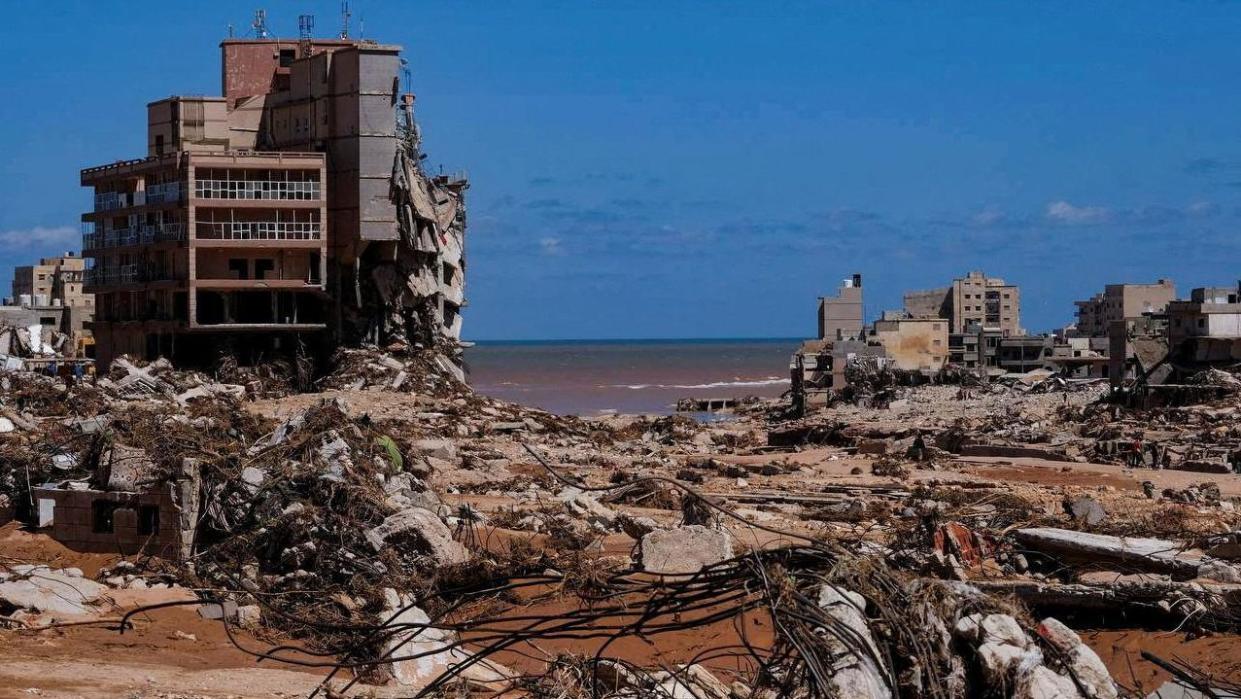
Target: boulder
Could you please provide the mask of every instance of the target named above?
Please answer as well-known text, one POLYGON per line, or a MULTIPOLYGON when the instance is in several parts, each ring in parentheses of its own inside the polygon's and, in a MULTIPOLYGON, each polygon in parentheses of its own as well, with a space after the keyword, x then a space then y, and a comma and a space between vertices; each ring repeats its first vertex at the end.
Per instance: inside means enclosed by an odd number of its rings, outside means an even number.
POLYGON ((571 487, 566 487, 557 496, 565 505, 566 511, 572 516, 583 519, 600 528, 610 529, 616 524, 617 514, 612 510, 577 488, 571 487))
POLYGON ((643 569, 657 574, 695 574, 706 566, 718 563, 733 557, 731 537, 726 531, 713 529, 700 525, 691 525, 668 530, 652 531, 641 538, 640 551, 643 569))
POLYGON ((1013 699, 1082 699, 1082 695, 1078 690, 1072 679, 1058 674, 1045 666, 1036 666, 1029 672, 1022 675, 1014 688, 1013 699))
POLYGON ((46 566, 18 565, 11 569, 12 579, 0 583, 0 608, 9 607, 43 613, 77 615, 94 613, 91 605, 106 589, 102 584, 58 570, 52 570, 46 566))
POLYGON ((1065 500, 1064 505, 1067 514, 1071 516, 1073 520, 1093 526, 1107 519, 1107 513, 1099 502, 1088 496, 1081 496, 1076 498, 1065 500))
POLYGON ((1049 617, 1040 622, 1036 630, 1039 636, 1061 652, 1076 678, 1087 688, 1094 699, 1115 699, 1119 696, 1117 689, 1104 663, 1094 651, 1084 643, 1074 631, 1055 618, 1049 617))
POLYGON ((366 532, 365 536, 368 542, 376 552, 381 551, 392 536, 413 536, 430 556, 440 565, 450 565, 463 563, 469 560, 469 552, 459 543, 453 540, 449 530, 436 514, 418 507, 410 507, 388 517, 378 526, 366 532))
POLYGON ((414 442, 414 447, 428 456, 455 462, 457 455, 457 450, 455 445, 451 440, 445 439, 422 439, 414 442))
MULTIPOLYGON (((453 667, 471 660, 471 655, 455 645, 458 639, 451 631, 432 627, 430 619, 426 612, 412 604, 412 598, 399 594, 391 588, 385 588, 383 592, 385 605, 380 621, 386 626, 404 626, 408 629, 388 636, 385 645, 385 657, 398 659, 388 665, 393 680, 397 685, 422 688, 453 667)), ((501 682, 514 675, 510 669, 489 660, 472 663, 461 673, 461 677, 481 683, 501 682)))
POLYGON ((862 699, 890 699, 893 695, 888 682, 888 675, 881 661, 882 657, 875 642, 865 615, 866 601, 860 594, 825 583, 819 590, 818 606, 843 628, 825 629, 824 639, 836 658, 830 682, 834 696, 862 699), (860 654, 854 649, 861 644, 870 652, 860 654))

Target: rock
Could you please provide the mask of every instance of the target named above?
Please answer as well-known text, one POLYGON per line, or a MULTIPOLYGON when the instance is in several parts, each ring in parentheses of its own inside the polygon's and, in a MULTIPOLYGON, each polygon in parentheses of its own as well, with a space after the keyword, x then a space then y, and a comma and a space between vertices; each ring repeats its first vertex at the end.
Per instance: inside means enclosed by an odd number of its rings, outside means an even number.
POLYGON ((681 666, 677 672, 659 672, 652 675, 659 684, 660 691, 657 696, 675 699, 731 699, 731 693, 729 688, 705 668, 696 664, 681 666))
POLYGON ((1218 560, 1207 560, 1200 565, 1197 572, 1198 577, 1225 583, 1241 583, 1241 571, 1234 565, 1218 560))
POLYGON ((1030 639, 1015 619, 1011 616, 1004 614, 992 614, 983 618, 981 624, 981 639, 984 643, 989 642, 997 642, 1015 646, 1019 648, 1027 648, 1030 644, 1030 639))
POLYGON ((1025 660, 1030 651, 1006 643, 984 642, 977 649, 978 658, 984 676, 992 686, 1004 686, 1010 684, 1010 679, 1025 660))
POLYGON ((433 513, 418 507, 412 507, 389 516, 378 526, 366 532, 365 537, 376 553, 382 550, 391 536, 414 536, 430 556, 434 558, 439 565, 450 565, 463 563, 469 560, 469 552, 459 543, 453 540, 447 526, 433 513))
POLYGON ((1094 651, 1081 641, 1080 637, 1071 629, 1055 618, 1049 617, 1040 622, 1036 630, 1039 636, 1057 649, 1063 654, 1077 679, 1087 688, 1094 699, 1115 699, 1119 696, 1117 689, 1104 663, 1094 651))
POLYGON ((881 663, 882 657, 875 642, 865 615, 866 601, 860 594, 825 583, 819 589, 818 606, 848 631, 825 630, 824 639, 836 658, 830 682, 834 696, 862 699, 888 699, 894 695, 888 685, 886 670, 881 663), (859 654, 855 649, 861 644, 870 652, 859 654))
POLYGON ((1067 513, 1076 521, 1093 526, 1107 519, 1107 513, 1099 502, 1088 496, 1081 496, 1064 502, 1064 507, 1067 513))
POLYGON ((98 583, 43 566, 19 565, 11 567, 12 578, 0 584, 0 602, 12 607, 44 613, 71 615, 93 613, 93 608, 89 606, 107 589, 98 583))
POLYGON ((6 433, 13 432, 16 428, 16 427, 12 420, 6 417, 0 417, 0 433, 6 433))
POLYGON ((1200 560, 1178 556, 1179 546, 1173 542, 1159 539, 1135 537, 1118 537, 1053 528, 1027 528, 1015 530, 1014 537, 1027 549, 1052 554, 1064 558, 1081 560, 1094 564, 1112 564, 1133 570, 1171 574, 1175 577, 1190 579, 1197 576, 1200 560))
POLYGON ((244 467, 241 473, 241 479, 246 485, 248 491, 252 494, 256 493, 265 480, 266 476, 265 472, 255 467, 244 467))
MULTIPOLYGON (((411 597, 400 595, 390 587, 383 590, 385 606, 380 621, 386 625, 414 627, 390 636, 385 644, 386 657, 399 659, 389 664, 394 683, 402 686, 423 687, 453 667, 471 660, 470 654, 458 648, 451 648, 457 637, 447 630, 430 627, 430 620, 425 611, 413 605, 411 597)), ((479 682, 497 682, 512 676, 512 670, 489 660, 483 660, 472 664, 461 673, 461 677, 479 682)))
POLYGON ((225 600, 222 602, 210 602, 202 604, 198 608, 198 613, 200 617, 210 620, 218 620, 223 619, 234 620, 237 618, 238 606, 234 600, 225 600))
POLYGON ((646 534, 662 529, 655 520, 649 517, 637 517, 624 513, 619 513, 616 519, 616 523, 627 535, 636 540, 641 540, 646 534))
POLYGON ((612 510, 577 488, 571 487, 565 487, 557 496, 565 505, 565 509, 570 515, 585 520, 593 525, 606 529, 612 528, 616 522, 617 514, 612 510))
POLYGON ((261 609, 258 605, 245 605, 237 608, 235 621, 240 625, 251 627, 260 625, 262 616, 261 609))
POLYGON ((857 441, 856 450, 856 454, 885 455, 888 451, 889 445, 887 441, 880 439, 861 439, 857 441))
POLYGON ((417 440, 413 443, 414 448, 422 452, 428 456, 455 462, 457 455, 456 447, 453 441, 446 439, 423 439, 417 440))
POLYGON ((640 547, 643 570, 661 574, 697 574, 703 567, 733 558, 731 538, 726 531, 710 529, 701 525, 690 525, 674 529, 651 532, 642 537, 640 547))
POLYGON ((1076 686, 1070 678, 1060 675, 1045 666, 1037 666, 1019 678, 1012 695, 1014 699, 1081 699, 1081 695, 1076 686))

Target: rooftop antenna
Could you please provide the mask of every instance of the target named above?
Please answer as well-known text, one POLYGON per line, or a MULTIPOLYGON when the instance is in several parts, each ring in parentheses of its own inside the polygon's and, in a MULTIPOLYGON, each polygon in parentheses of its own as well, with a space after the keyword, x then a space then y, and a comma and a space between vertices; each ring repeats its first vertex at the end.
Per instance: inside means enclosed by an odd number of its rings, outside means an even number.
POLYGON ((349 26, 351 14, 348 2, 342 2, 341 6, 342 24, 342 28, 339 37, 341 39, 349 39, 349 26))
POLYGON ((234 38, 234 25, 230 22, 227 26, 228 34, 228 38, 234 38))
POLYGON ((312 47, 311 43, 312 39, 314 23, 314 15, 299 15, 299 52, 301 57, 305 58, 311 56, 312 47))
POLYGON ((256 38, 262 39, 269 38, 270 35, 266 24, 267 16, 265 9, 256 9, 252 25, 256 38))

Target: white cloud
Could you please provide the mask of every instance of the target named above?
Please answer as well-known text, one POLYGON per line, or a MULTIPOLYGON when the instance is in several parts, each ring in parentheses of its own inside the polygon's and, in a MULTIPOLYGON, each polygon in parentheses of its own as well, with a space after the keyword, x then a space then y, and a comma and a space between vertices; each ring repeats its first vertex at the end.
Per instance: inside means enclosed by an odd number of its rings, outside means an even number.
POLYGON ((560 255, 564 254, 564 250, 561 246, 561 242, 559 238, 551 237, 546 237, 538 241, 544 255, 560 255))
POLYGON ((1044 215, 1050 220, 1060 223, 1074 225, 1086 225, 1102 223, 1110 219, 1111 213, 1107 208, 1092 206, 1076 206, 1064 200, 1059 200, 1048 204, 1044 215))
POLYGON ((1207 201, 1195 201, 1188 206, 1186 210, 1189 215, 1194 216, 1211 216, 1218 212, 1218 208, 1214 203, 1207 201))
POLYGON ((984 227, 991 226, 1003 222, 1006 218, 1005 212, 994 206, 989 206, 971 216, 971 221, 974 225, 984 227))
POLYGON ((73 226, 46 227, 38 226, 30 229, 15 229, 0 231, 0 246, 9 247, 62 247, 68 250, 77 250, 81 243, 81 234, 78 228, 73 226))

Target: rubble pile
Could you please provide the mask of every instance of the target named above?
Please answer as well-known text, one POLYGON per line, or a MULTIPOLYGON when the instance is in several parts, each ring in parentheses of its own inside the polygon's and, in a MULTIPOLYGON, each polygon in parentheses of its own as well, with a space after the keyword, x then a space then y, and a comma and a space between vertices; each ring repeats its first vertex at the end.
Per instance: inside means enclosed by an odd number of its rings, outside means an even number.
MULTIPOLYGON (((306 394, 296 365, 251 369, 221 363, 212 373, 180 371, 166 362, 115 361, 110 375, 70 381, 21 371, 0 374, 0 507, 37 535, 117 556, 81 586, 97 600, 118 589, 137 598, 124 623, 139 625, 172 602, 141 603, 142 595, 179 591, 202 618, 225 625, 238 649, 293 667, 330 668, 324 687, 343 696, 386 681, 425 697, 475 690, 524 696, 683 697, 1111 697, 1152 691, 1123 678, 1086 629, 1153 629, 1198 635, 1241 633, 1241 486, 1232 475, 1110 465, 1097 445, 1127 439, 1136 426, 1172 447, 1228 445, 1233 435, 1228 401, 1142 410, 1107 402, 1101 386, 1043 380, 1014 384, 898 386, 890 395, 791 420, 776 401, 741 406, 730 420, 702 423, 683 415, 564 417, 474 394, 442 352, 398 347, 343 350, 306 394)), ((6 553, 0 537, 0 622, 16 629, 42 623, 34 582, 44 571, 6 553)), ((103 617, 103 603, 76 604, 74 614, 103 617)), ((1162 676, 1193 683, 1160 665, 1162 676)))

